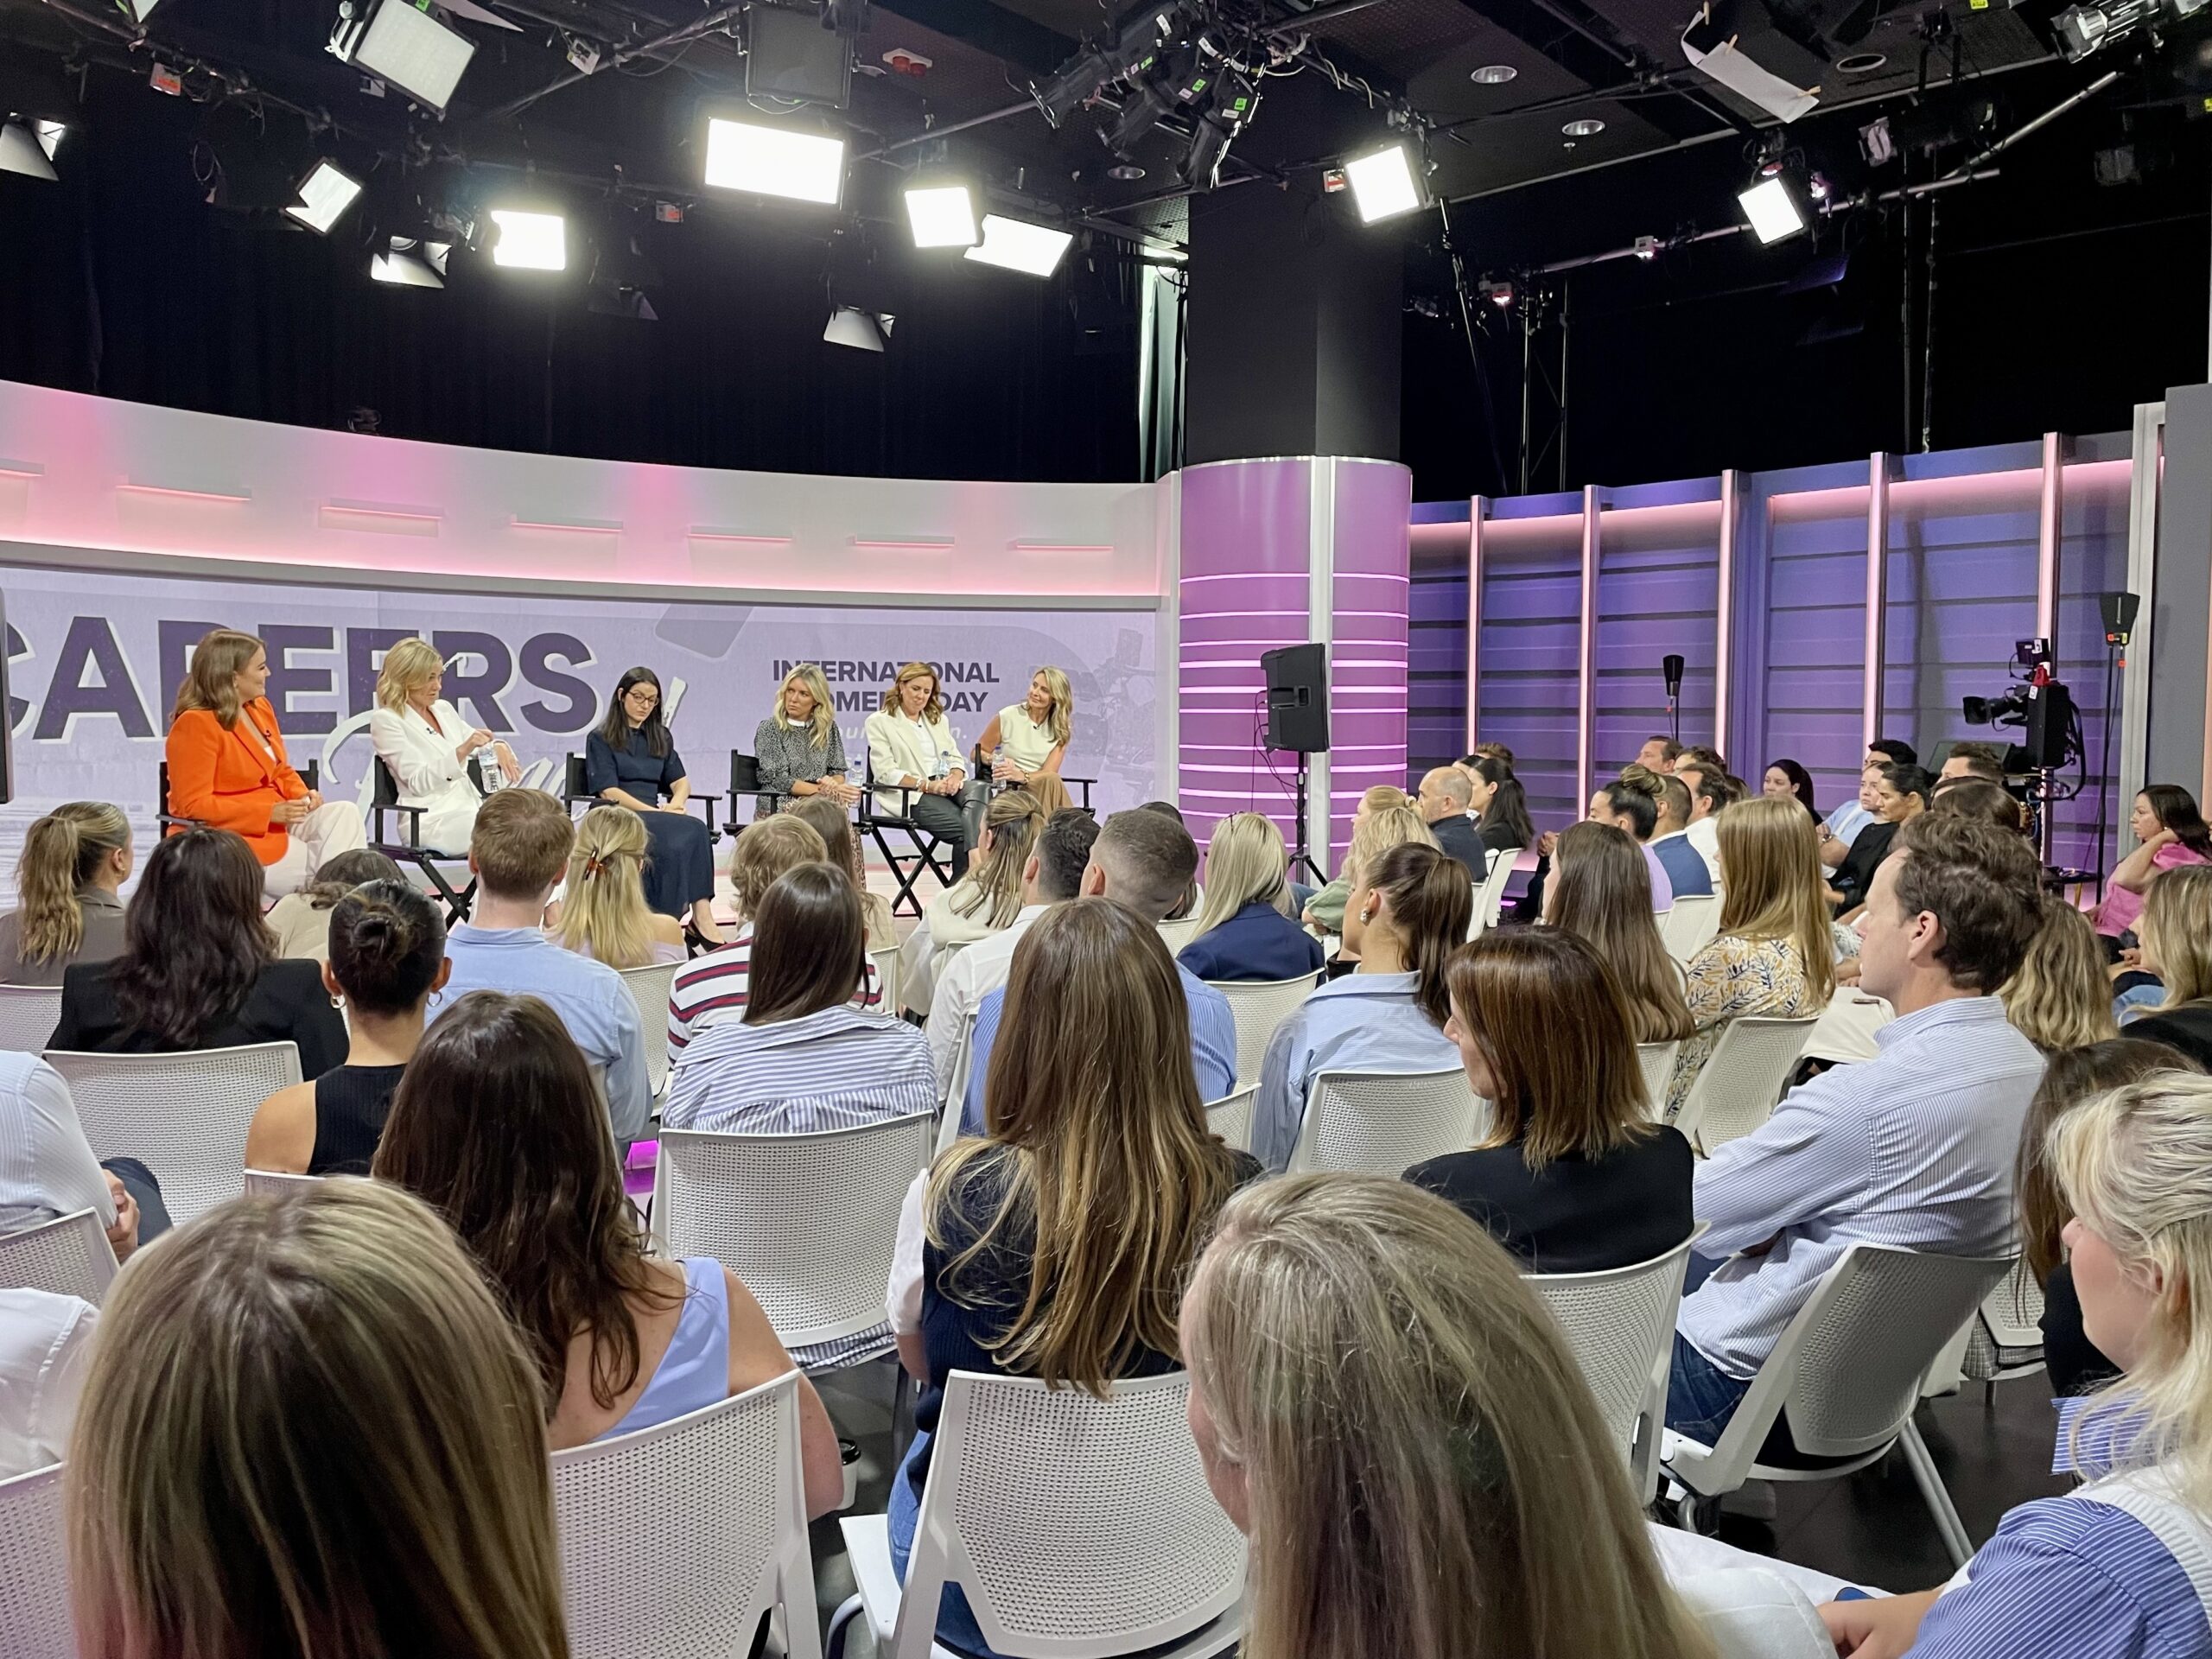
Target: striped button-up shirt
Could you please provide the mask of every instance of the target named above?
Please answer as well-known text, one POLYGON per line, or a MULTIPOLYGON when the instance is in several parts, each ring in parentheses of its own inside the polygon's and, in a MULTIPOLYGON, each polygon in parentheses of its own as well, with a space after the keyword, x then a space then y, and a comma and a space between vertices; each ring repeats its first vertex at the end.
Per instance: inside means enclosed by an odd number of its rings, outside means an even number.
MULTIPOLYGON (((671 1054, 686 1047, 705 1027, 742 1020, 747 1005, 753 930, 748 922, 725 944, 679 967, 671 982, 668 1021, 668 1044, 671 1054)), ((880 977, 873 957, 864 958, 862 980, 850 1006, 868 1009, 881 1008, 883 1001, 880 977)))
POLYGON ((799 1018, 753 1027, 737 1020, 714 1025, 697 1036, 677 1059, 662 1121, 669 1129, 801 1134, 852 1128, 935 1109, 938 1103, 930 1051, 922 1032, 901 1020, 842 1005, 799 1018))
POLYGON ((2006 1019, 1996 996, 1948 1000, 1896 1020, 1876 1034, 1877 1058, 1831 1071, 1789 1093, 1759 1130, 1724 1145, 1696 1171, 1694 1213, 1711 1225, 1697 1249, 1708 1257, 1730 1257, 1681 1305, 1680 1333, 1720 1370, 1741 1380, 1753 1376, 1820 1279, 1855 1242, 1970 1257, 2001 1256, 2013 1248, 2013 1166, 2025 1111, 2042 1074, 2042 1056, 2006 1019))

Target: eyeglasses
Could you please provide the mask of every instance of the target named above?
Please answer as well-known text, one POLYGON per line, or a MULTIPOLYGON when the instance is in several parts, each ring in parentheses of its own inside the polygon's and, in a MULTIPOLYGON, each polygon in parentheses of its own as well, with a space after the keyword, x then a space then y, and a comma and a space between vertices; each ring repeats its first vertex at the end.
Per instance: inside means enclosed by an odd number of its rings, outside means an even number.
POLYGON ((657 706, 660 699, 658 692, 648 687, 638 685, 625 695, 625 701, 633 705, 648 709, 657 706))

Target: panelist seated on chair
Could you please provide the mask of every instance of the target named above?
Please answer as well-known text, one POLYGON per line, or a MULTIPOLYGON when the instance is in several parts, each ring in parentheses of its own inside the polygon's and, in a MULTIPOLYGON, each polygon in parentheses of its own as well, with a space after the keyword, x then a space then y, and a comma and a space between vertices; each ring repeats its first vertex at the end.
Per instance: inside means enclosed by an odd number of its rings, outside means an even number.
POLYGON ((880 710, 869 715, 864 727, 874 790, 872 810, 879 818, 907 820, 948 845, 954 880, 966 873, 969 854, 967 825, 959 804, 965 777, 959 741, 945 718, 936 673, 926 663, 911 662, 902 666, 880 710))
POLYGON ((757 807, 760 817, 774 812, 776 797, 796 801, 821 797, 845 809, 858 803, 861 791, 847 779, 848 762, 830 691, 817 664, 808 663, 791 667, 779 689, 776 709, 755 728, 754 751, 763 794, 757 807))
POLYGON ((602 802, 628 808, 641 815, 652 845, 644 886, 648 906, 660 913, 687 919, 709 944, 721 942, 710 907, 715 891, 710 831, 687 810, 691 790, 688 773, 665 722, 661 684, 652 670, 640 666, 626 671, 619 681, 602 725, 587 739, 586 787, 602 802))
POLYGON ((1205 981, 1282 981, 1319 973, 1325 961, 1320 943, 1291 919, 1285 845, 1280 829, 1265 815, 1239 812, 1219 822, 1209 843, 1205 868, 1205 896, 1194 934, 1177 955, 1180 964, 1205 981))
POLYGON ((1558 833, 1554 850, 1555 867, 1541 893, 1541 921, 1548 926, 1578 935, 1609 965, 1623 999, 1631 1038, 1637 1044, 1677 1042, 1688 1037, 1694 1027, 1682 993, 1681 970, 1666 950, 1649 903, 1648 866, 1626 831, 1586 820, 1558 833))
POLYGON ((386 854, 365 847, 327 861, 310 882, 271 906, 264 919, 277 940, 278 957, 328 961, 331 913, 340 898, 367 881, 405 880, 400 866, 386 854))
POLYGON ((523 771, 512 749, 486 729, 471 727, 442 696, 444 663, 435 647, 418 637, 396 642, 385 654, 377 683, 369 729, 374 753, 386 765, 397 787, 399 806, 423 810, 415 838, 423 849, 464 854, 482 794, 470 773, 471 759, 486 750, 508 784, 518 783, 523 771))
POLYGON ((111 959, 124 948, 124 906, 118 890, 134 868, 130 821, 118 807, 105 803, 74 802, 59 805, 30 825, 17 867, 18 906, 0 918, 0 985, 59 986, 69 965, 111 959))
POLYGON ((353 802, 329 800, 308 787, 290 765, 273 709, 265 695, 269 670, 265 646, 253 635, 218 628, 199 641, 178 691, 165 748, 169 788, 168 813, 240 835, 263 869, 267 896, 277 898, 306 884, 323 861, 366 844, 361 814, 353 802))
POLYGON ((263 869, 243 839, 227 830, 188 830, 165 839, 150 854, 126 913, 126 950, 110 962, 72 967, 65 976, 60 1019, 48 1046, 60 1050, 119 1053, 172 1052, 289 1041, 298 1047, 302 1077, 311 1080, 343 1062, 346 1046, 346 1029, 313 962, 276 958, 274 938, 260 915, 263 869))
POLYGON ((1058 780, 1072 733, 1073 696, 1066 674, 1058 668, 1046 665, 1034 671, 1023 702, 1008 705, 995 715, 979 739, 979 747, 991 766, 994 782, 1032 786, 1045 776, 1058 780))
POLYGON ((1893 1006, 1898 1017, 1876 1034, 1877 1058, 1831 1070, 1788 1093, 1761 1127, 1720 1147, 1696 1172, 1694 1211, 1711 1225, 1697 1252, 1721 1263, 1685 1298, 1677 1323, 1667 1426, 1708 1445, 1724 1428, 1785 1329, 1826 1273, 1855 1242, 1973 1258, 2005 1254, 2012 1241, 2012 1172, 2022 1123, 2043 1070, 2042 1056, 2007 1020, 1997 990, 2014 974, 2040 922, 2039 865, 2026 842, 1982 821, 1925 814, 1907 825, 1877 871, 1866 907, 1861 986, 1893 1006))
POLYGON ((650 842, 641 817, 626 808, 601 805, 588 810, 577 827, 566 871, 557 925, 549 930, 560 945, 617 969, 683 962, 687 955, 682 925, 674 918, 649 909, 644 896, 643 878, 650 842))
POLYGON ((1635 1044, 1603 958, 1581 938, 1559 929, 1490 930, 1452 957, 1447 974, 1452 1015, 1445 1033, 1458 1046, 1472 1092, 1491 1104, 1490 1129, 1479 1146, 1427 1160, 1405 1172, 1405 1179, 1440 1194, 1467 1214, 1535 1274, 1586 1273, 1631 1266, 1666 1254, 1690 1237, 1694 1154, 1681 1134, 1651 1120, 1635 1044))

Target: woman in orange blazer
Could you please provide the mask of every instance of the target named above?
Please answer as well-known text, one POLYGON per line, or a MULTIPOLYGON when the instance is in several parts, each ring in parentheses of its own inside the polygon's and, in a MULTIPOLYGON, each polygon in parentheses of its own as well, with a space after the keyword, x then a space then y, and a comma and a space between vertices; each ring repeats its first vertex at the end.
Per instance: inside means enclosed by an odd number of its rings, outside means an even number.
POLYGON ((218 629, 198 642, 178 692, 166 746, 171 815, 233 831, 244 837, 264 869, 264 891, 272 898, 297 891, 323 862, 365 845, 360 811, 352 802, 327 801, 291 768, 272 707, 264 695, 269 672, 264 642, 245 632, 218 629))

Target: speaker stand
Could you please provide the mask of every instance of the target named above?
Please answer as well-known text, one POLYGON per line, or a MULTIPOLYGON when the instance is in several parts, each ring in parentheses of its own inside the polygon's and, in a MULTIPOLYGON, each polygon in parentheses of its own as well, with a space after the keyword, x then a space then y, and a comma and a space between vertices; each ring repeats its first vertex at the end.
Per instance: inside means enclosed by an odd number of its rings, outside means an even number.
POLYGON ((1328 878, 1309 855, 1307 819, 1309 756, 1301 750, 1298 754, 1296 779, 1295 835, 1294 849, 1289 868, 1290 875, 1295 880, 1301 868, 1312 875, 1316 886, 1326 886, 1328 878))

